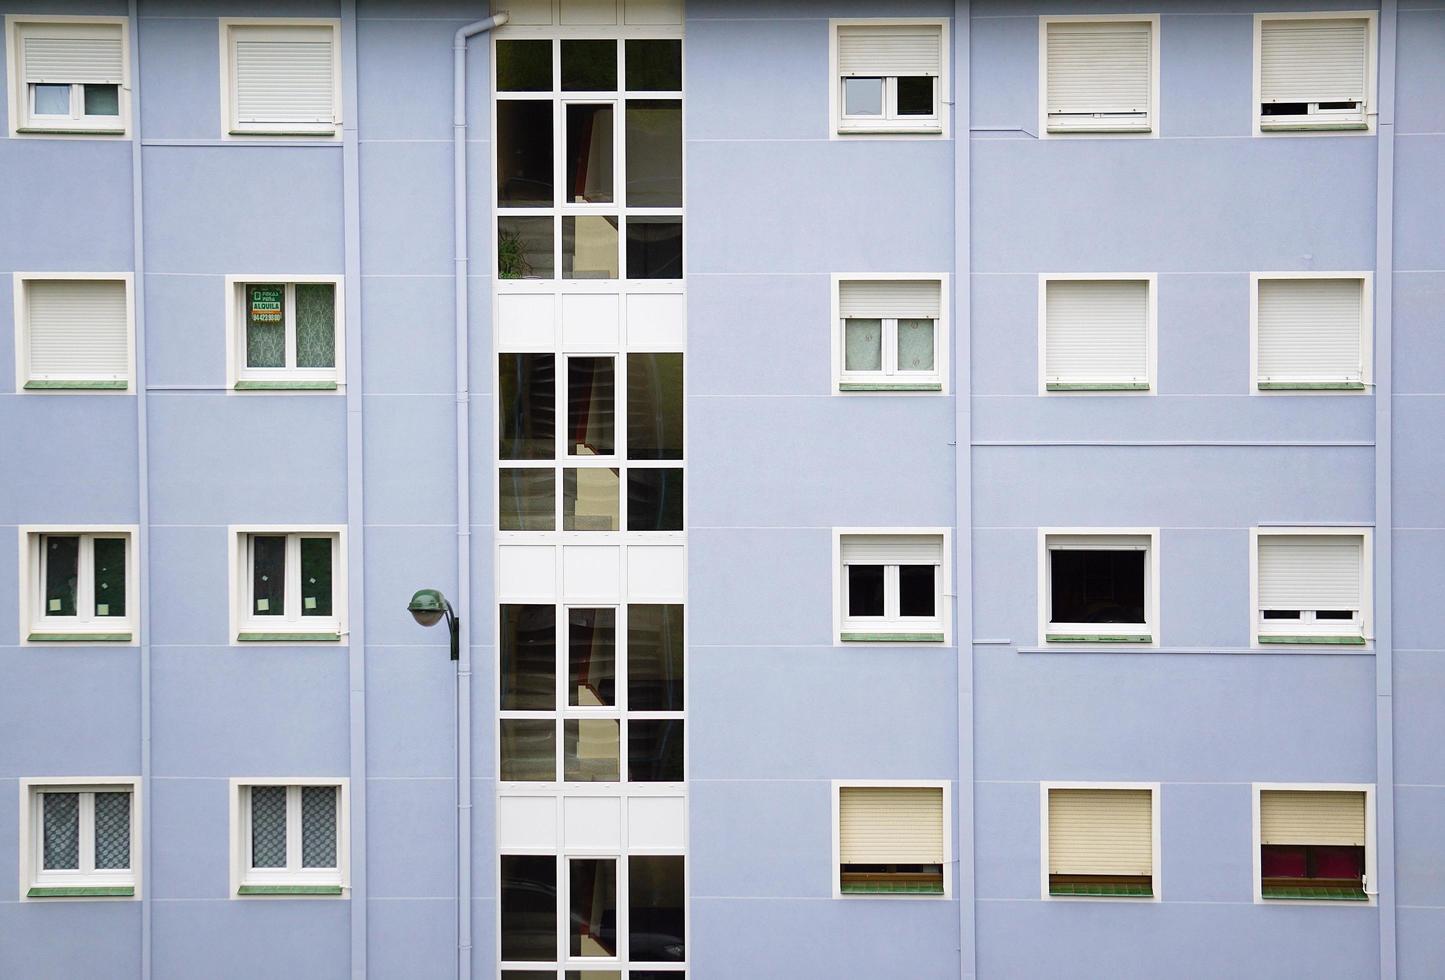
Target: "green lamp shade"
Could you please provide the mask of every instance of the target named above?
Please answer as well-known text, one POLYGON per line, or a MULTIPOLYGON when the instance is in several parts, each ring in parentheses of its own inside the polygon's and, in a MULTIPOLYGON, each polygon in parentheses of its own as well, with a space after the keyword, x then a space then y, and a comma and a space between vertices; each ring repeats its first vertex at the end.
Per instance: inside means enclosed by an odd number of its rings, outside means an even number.
POLYGON ((436 624, 443 616, 447 607, 446 598, 436 589, 423 589, 417 591, 410 600, 407 608, 417 622, 424 626, 431 626, 436 624))

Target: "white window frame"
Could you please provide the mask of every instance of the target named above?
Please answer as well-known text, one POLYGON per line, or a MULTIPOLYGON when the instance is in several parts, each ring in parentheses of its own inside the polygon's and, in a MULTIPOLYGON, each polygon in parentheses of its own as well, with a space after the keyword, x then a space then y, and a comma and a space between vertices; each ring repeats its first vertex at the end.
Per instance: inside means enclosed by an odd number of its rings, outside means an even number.
POLYGON ((1161 642, 1160 609, 1160 567, 1159 528, 1045 527, 1038 529, 1037 580, 1038 612, 1038 639, 1040 646, 1063 646, 1085 644, 1105 646, 1158 647, 1161 642), (1051 624, 1051 579, 1050 541, 1080 550, 1123 550, 1139 548, 1142 542, 1146 552, 1144 594, 1145 622, 1142 629, 1132 627, 1128 624, 1051 624), (1138 637, 1121 640, 1114 637, 1138 637))
POLYGON ((1157 273, 1039 273, 1037 285, 1037 394, 1057 397, 1096 396, 1145 396, 1158 394, 1157 341, 1158 317, 1158 296, 1157 273), (1136 388, 1122 382, 1101 380, 1095 384, 1088 382, 1071 382, 1051 383, 1048 376, 1047 349, 1048 283, 1055 282, 1084 282, 1097 281, 1144 282, 1147 286, 1147 387, 1136 388), (1086 384, 1094 387, 1078 387, 1086 384))
POLYGON ((309 393, 345 392, 345 340, 344 277, 338 275, 279 274, 275 275, 229 275, 225 277, 226 301, 226 352, 227 386, 231 392, 246 391, 309 393), (251 368, 246 365, 246 332, 245 287, 252 284, 283 284, 286 337, 286 368, 251 368), (296 368, 296 344, 295 287, 299 284, 331 284, 334 288, 334 368, 296 368))
POLYGON ((952 784, 946 780, 877 779, 834 779, 831 785, 831 859, 829 867, 832 881, 831 892, 834 899, 853 901, 928 901, 951 900, 953 893, 954 859, 952 849, 952 784), (841 885, 841 792, 842 788, 936 788, 941 790, 943 813, 943 894, 843 894, 841 885))
POLYGON ((1045 15, 1039 17, 1039 32, 1038 133, 1040 138, 1159 138, 1160 131, 1160 16, 1156 14, 1084 14, 1080 15, 1045 15), (1146 22, 1151 25, 1151 55, 1150 106, 1142 121, 1111 114, 1095 113, 1092 119, 1071 124, 1051 123, 1048 108, 1048 26, 1052 23, 1135 23, 1146 22))
POLYGON ((93 395, 125 395, 133 392, 135 385, 135 313, 133 273, 15 272, 12 276, 12 291, 14 307, 15 391, 28 394, 74 394, 80 391, 93 395), (35 281, 121 282, 125 285, 127 367, 124 377, 34 376, 30 372, 29 327, 29 301, 28 284, 35 281), (124 387, 106 388, 91 387, 95 383, 123 382, 124 387), (32 382, 47 387, 31 387, 32 382))
POLYGON ((1373 273, 1369 271, 1305 271, 1301 272, 1251 272, 1250 277, 1250 374, 1249 389, 1252 394, 1271 396, 1316 395, 1358 395, 1371 393, 1373 386, 1373 273), (1357 280, 1361 282, 1360 350, 1361 354, 1361 383, 1357 385, 1346 384, 1323 386, 1314 383, 1281 381, 1266 387, 1259 370, 1259 294, 1261 281, 1331 279, 1357 280))
POLYGON ((830 18, 829 23, 829 65, 828 94, 830 139, 869 138, 909 138, 948 139, 953 100, 951 73, 952 52, 949 20, 945 18, 909 17, 883 18, 830 18), (844 116, 843 79, 840 73, 838 52, 839 28, 845 26, 928 26, 940 29, 940 73, 935 82, 935 116, 898 116, 896 109, 898 75, 884 76, 883 113, 882 117, 844 116))
POLYGON ((293 642, 348 643, 348 597, 346 529, 344 525, 248 525, 229 527, 228 532, 231 608, 229 643, 249 646, 260 644, 285 645, 293 642), (252 614, 251 537, 259 535, 286 535, 287 542, 286 614, 282 617, 259 617, 252 614), (302 537, 329 537, 332 541, 332 598, 333 614, 330 618, 301 616, 299 542, 302 537), (250 634, 280 637, 276 639, 251 639, 250 634))
POLYGON ((64 776, 60 777, 28 777, 19 779, 19 901, 132 901, 140 898, 142 881, 141 779, 137 777, 64 776), (47 792, 92 794, 88 804, 83 795, 80 804, 80 870, 43 870, 42 863, 44 829, 41 796, 47 792), (97 869, 93 868, 94 830, 93 795, 97 792, 130 792, 130 867, 126 869, 97 869), (29 896, 31 888, 131 887, 134 894, 127 896, 29 896), (85 870, 89 853, 91 869, 85 870))
POLYGON ((1042 900, 1062 902, 1120 902, 1132 904, 1158 902, 1162 900, 1161 821, 1161 782, 1055 781, 1040 782, 1040 892, 1042 900), (1151 896, 1056 896, 1050 893, 1050 848, 1049 839, 1050 823, 1049 794, 1052 789, 1147 790, 1151 793, 1152 855, 1151 896))
POLYGON ((252 18, 219 18, 220 72, 220 91, 223 140, 265 138, 297 138, 322 142, 341 140, 343 126, 342 65, 343 51, 340 20, 333 18, 252 18), (297 27, 330 28, 332 33, 333 64, 332 123, 290 123, 277 125, 260 123, 241 123, 236 120, 235 60, 233 56, 235 41, 234 28, 269 28, 279 31, 297 27))
POLYGON ((129 18, 124 16, 12 14, 5 17, 5 53, 8 70, 8 118, 9 136, 13 138, 52 138, 71 139, 130 138, 131 112, 131 63, 129 18), (26 26, 45 24, 119 26, 122 52, 122 75, 118 95, 118 116, 89 116, 82 115, 83 103, 83 83, 71 83, 71 115, 67 118, 32 115, 33 98, 29 84, 25 82, 20 37, 26 26))
POLYGON ((1378 42, 1377 12, 1370 10, 1349 11, 1299 11, 1255 14, 1253 26, 1253 132, 1255 136, 1282 136, 1359 134, 1375 132, 1378 111, 1377 98, 1378 42), (1318 109, 1305 116, 1273 116, 1267 126, 1262 111, 1262 26, 1264 22, 1287 20, 1331 20, 1366 20, 1366 85, 1365 102, 1359 111, 1318 109))
POLYGON ((19 637, 21 646, 94 643, 94 637, 128 634, 124 640, 107 642, 135 646, 138 632, 136 605, 138 593, 138 565, 136 551, 137 525, 23 525, 18 528, 19 637), (39 543, 48 535, 80 536, 77 593, 78 614, 90 600, 90 616, 50 617, 43 607, 43 559, 39 543), (125 617, 95 617, 93 609, 93 540, 97 538, 124 538, 126 543, 126 587, 127 611, 125 617), (35 634, 66 636, 64 640, 33 640, 35 634))
POLYGON ((313 898, 332 899, 349 897, 350 843, 349 779, 341 777, 250 777, 230 779, 230 898, 235 899, 313 898), (251 867, 251 822, 250 791, 252 787, 282 786, 287 788, 288 869, 258 869, 251 867), (337 788, 337 868, 301 868, 301 788, 314 786, 337 788), (336 886, 341 888, 340 895, 241 894, 240 889, 247 886, 336 886))
POLYGON ((938 273, 837 273, 831 277, 831 318, 830 343, 833 372, 832 394, 839 395, 882 393, 917 395, 945 395, 949 393, 950 275, 938 273), (897 317, 882 319, 883 370, 874 372, 850 372, 845 369, 845 322, 841 314, 841 293, 844 282, 936 282, 939 286, 940 315, 934 320, 934 370, 929 372, 905 372, 897 370, 897 317))
POLYGON ((884 528, 880 527, 836 527, 832 529, 833 623, 833 645, 864 644, 871 646, 912 646, 923 644, 947 646, 951 641, 952 559, 952 529, 941 527, 884 528), (854 619, 847 617, 847 577, 842 558, 842 539, 846 536, 874 536, 889 537, 898 535, 930 536, 939 538, 942 558, 935 576, 935 616, 930 618, 903 618, 898 615, 898 563, 885 565, 885 616, 854 619), (876 640, 858 636, 849 639, 849 634, 919 634, 919 639, 876 640))
POLYGON ((1374 907, 1378 902, 1375 785, 1367 783, 1318 783, 1258 782, 1252 784, 1252 856, 1253 898, 1254 904, 1280 905, 1339 906, 1374 907), (1261 826, 1261 791, 1286 791, 1303 792, 1314 791, 1359 792, 1365 794, 1365 865, 1364 888, 1367 900, 1363 902, 1343 902, 1331 900, 1264 898, 1262 892, 1261 826))
POLYGON ((1251 647, 1258 649, 1279 646, 1281 642, 1261 643, 1261 636, 1302 637, 1307 645, 1309 638, 1362 637, 1367 648, 1374 644, 1373 602, 1373 528, 1364 526, 1266 526, 1250 528, 1250 615, 1249 634, 1251 647), (1261 537, 1306 536, 1320 536, 1335 535, 1361 538, 1361 607, 1358 617, 1352 620, 1264 620, 1259 599, 1259 541, 1261 537))

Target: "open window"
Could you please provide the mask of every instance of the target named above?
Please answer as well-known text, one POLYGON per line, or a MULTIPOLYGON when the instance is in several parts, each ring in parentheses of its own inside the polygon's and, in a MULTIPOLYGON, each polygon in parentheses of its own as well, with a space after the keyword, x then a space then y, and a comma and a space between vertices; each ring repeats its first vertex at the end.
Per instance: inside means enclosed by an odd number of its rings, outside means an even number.
POLYGON ((1278 529, 1256 530, 1256 636, 1259 644, 1331 644, 1364 645, 1367 641, 1368 534, 1360 529, 1278 529))
POLYGON ((1255 326, 1255 378, 1260 391, 1364 391, 1367 387, 1366 369, 1370 338, 1369 281, 1367 275, 1310 274, 1257 274, 1253 276, 1255 326))
POLYGON ((1041 536, 1041 611, 1043 640, 1048 643, 1155 643, 1157 638, 1157 532, 1149 531, 1125 533, 1080 531, 1042 531, 1041 536))
POLYGON ((839 135, 942 134, 944 129, 946 26, 938 20, 871 21, 834 21, 833 28, 835 130, 839 135))
POLYGON ((12 15, 8 19, 11 106, 10 123, 14 135, 48 135, 123 136, 129 131, 129 62, 126 18, 31 18, 12 15))
POLYGON ((838 335, 833 346, 839 355, 835 370, 837 390, 844 392, 942 392, 946 346, 943 312, 945 299, 941 280, 925 278, 867 278, 840 277, 835 280, 838 335))
POLYGON ((1369 130, 1372 126, 1375 108, 1372 104, 1374 70, 1375 14, 1371 12, 1260 14, 1255 17, 1256 49, 1257 132, 1369 130))
POLYGON ((835 784, 838 844, 835 895, 926 895, 942 896, 946 893, 945 868, 949 862, 946 853, 945 787, 941 785, 895 784, 883 785, 835 784))
POLYGON ((939 533, 848 532, 838 533, 839 564, 837 574, 838 605, 840 610, 838 639, 842 642, 945 642, 945 538, 939 533))
POLYGON ((1256 788, 1258 841, 1257 894, 1263 900, 1368 901, 1371 868, 1370 795, 1368 788, 1301 788, 1273 785, 1256 788))
POLYGON ((1156 879, 1157 821, 1155 788, 1138 786, 1044 785, 1046 866, 1047 872, 1046 895, 1050 897, 1149 898, 1157 896, 1156 879))
POLYGON ((1146 134, 1157 130, 1158 66, 1158 15, 1103 17, 1087 15, 1040 18, 1041 70, 1043 77, 1043 129, 1046 134, 1146 134))

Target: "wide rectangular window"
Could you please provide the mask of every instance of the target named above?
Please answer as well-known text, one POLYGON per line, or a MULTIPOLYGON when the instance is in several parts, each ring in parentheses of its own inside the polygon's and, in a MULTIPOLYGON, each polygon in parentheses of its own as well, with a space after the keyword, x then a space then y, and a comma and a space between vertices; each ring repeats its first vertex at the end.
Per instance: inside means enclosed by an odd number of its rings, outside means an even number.
POLYGON ((1365 390, 1366 384, 1365 366, 1369 340, 1369 290, 1364 276, 1317 276, 1257 275, 1252 277, 1255 290, 1255 352, 1256 382, 1259 390, 1365 390))
POLYGON ((22 533, 27 555, 22 599, 23 622, 22 633, 29 642, 132 642, 136 619, 132 597, 135 577, 132 530, 123 528, 23 528, 22 533))
POLYGON ((68 779, 55 781, 21 780, 21 789, 24 805, 21 864, 26 883, 26 899, 61 897, 126 898, 136 895, 139 835, 138 780, 99 780, 68 779))
POLYGON ((234 895, 341 895, 347 884, 346 783, 342 781, 232 780, 233 803, 234 895))
POLYGON ((237 390, 335 390, 342 378, 344 325, 340 314, 342 290, 339 279, 288 281, 282 279, 271 281, 229 279, 231 292, 230 303, 232 383, 237 390))
POLYGON ((1152 277, 1074 278, 1045 276, 1040 279, 1040 340, 1041 390, 1046 392, 1151 391, 1154 362, 1154 302, 1152 277))
POLYGON ((1154 532, 1118 533, 1041 531, 1041 630, 1045 643, 1150 643, 1156 641, 1156 545, 1154 532))
POLYGON ((126 18, 63 18, 40 20, 12 15, 6 18, 11 58, 11 134, 126 135, 129 121, 129 57, 126 18))
POLYGON ((1257 126, 1258 132, 1367 130, 1372 127, 1375 108, 1372 103, 1374 67, 1375 19, 1374 12, 1352 12, 1340 14, 1314 13, 1301 15, 1257 14, 1255 20, 1257 126))
POLYGON ((944 787, 937 785, 839 785, 835 787, 838 825, 838 862, 835 895, 943 895, 945 891, 945 820, 944 787))
POLYGON ((1368 901, 1368 793, 1362 789, 1278 788, 1258 788, 1259 898, 1268 899, 1368 901))
POLYGON ((941 135, 944 131, 946 88, 947 30, 942 21, 912 20, 833 20, 834 128, 838 135, 876 135, 899 134, 941 135))
POLYGON ((1044 786, 1047 821, 1047 895, 1077 897, 1155 897, 1155 791, 1149 788, 1044 786))
POLYGON ((16 304, 17 386, 25 390, 128 390, 133 367, 131 328, 131 289, 129 275, 115 275, 102 278, 66 277, 31 277, 15 275, 16 304))
POLYGON ((1155 132, 1158 85, 1158 16, 1106 18, 1092 17, 1041 18, 1041 55, 1044 80, 1043 128, 1049 134, 1086 133, 1130 134, 1155 132))
POLYGON ((848 532, 838 533, 837 603, 839 608, 839 641, 844 642, 941 642, 945 641, 944 566, 945 540, 943 534, 929 533, 848 532))
POLYGON ((844 392, 877 391, 942 391, 945 344, 942 282, 937 279, 865 279, 843 278, 836 280, 838 321, 835 349, 839 352, 835 369, 837 389, 844 392))
POLYGON ((1256 631, 1259 644, 1325 643, 1362 645, 1366 643, 1368 556, 1366 535, 1356 530, 1343 533, 1311 533, 1311 529, 1300 529, 1287 533, 1273 529, 1256 531, 1256 631))
POLYGON ((231 135, 336 136, 341 125, 340 104, 339 21, 298 22, 290 19, 222 20, 220 24, 222 43, 222 68, 226 98, 226 132, 231 135))
POLYGON ((342 582, 343 560, 340 530, 273 530, 237 531, 234 590, 239 642, 293 642, 338 641, 342 637, 346 596, 342 582))

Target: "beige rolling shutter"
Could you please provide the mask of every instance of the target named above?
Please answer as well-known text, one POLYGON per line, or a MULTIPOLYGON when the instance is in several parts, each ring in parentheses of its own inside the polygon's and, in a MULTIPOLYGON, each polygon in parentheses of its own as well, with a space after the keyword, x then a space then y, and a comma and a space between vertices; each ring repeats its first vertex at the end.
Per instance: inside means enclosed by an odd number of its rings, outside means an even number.
POLYGON ((1260 844, 1294 844, 1365 846, 1365 793, 1357 791, 1262 790, 1260 794, 1260 844))
POLYGON ((943 796, 941 787, 841 787, 840 792, 840 863, 844 865, 871 864, 942 864, 944 860, 943 796))
POLYGON ((24 285, 28 316, 29 373, 32 379, 126 380, 129 373, 129 349, 126 283, 115 280, 28 280, 24 285))
POLYGON ((1359 279, 1261 279, 1258 284, 1258 381, 1283 380, 1362 381, 1362 355, 1363 281, 1359 279))
POLYGON ((1150 21, 1108 23, 1092 22, 1051 22, 1047 24, 1047 112, 1054 113, 1146 113, 1150 110, 1152 45, 1150 21))
POLYGON ((1061 383, 1140 383, 1148 381, 1149 365, 1148 321, 1149 317, 1149 282, 1135 280, 1054 280, 1046 283, 1046 381, 1061 383))
POLYGON ((1368 27, 1366 19, 1310 19, 1264 21, 1261 25, 1261 99, 1263 103, 1330 102, 1364 102, 1367 89, 1367 53, 1368 27))
POLYGON ((80 84, 124 84, 123 36, 120 24, 96 24, 68 23, 64 24, 23 24, 18 29, 22 52, 24 81, 29 83, 80 84))
POLYGON ((1361 609, 1363 538, 1351 535, 1261 535, 1258 539, 1258 587, 1260 608, 1282 610, 1361 609))
POLYGON ((849 280, 840 282, 840 313, 843 318, 879 319, 884 318, 905 318, 909 319, 938 318, 941 312, 941 284, 935 280, 849 280))
POLYGON ((942 536, 938 535, 843 535, 841 541, 841 553, 843 564, 941 564, 943 556, 942 536))
POLYGON ((1153 844, 1152 793, 1146 789, 1049 789, 1049 873, 1075 875, 1153 875, 1153 844))
POLYGON ((329 26, 274 27, 270 26, 232 26, 236 123, 248 124, 330 124, 336 121, 333 33, 329 26))
POLYGON ((941 28, 937 25, 900 25, 842 25, 838 27, 838 62, 840 75, 869 77, 910 75, 937 76, 941 74, 942 56, 941 28))

